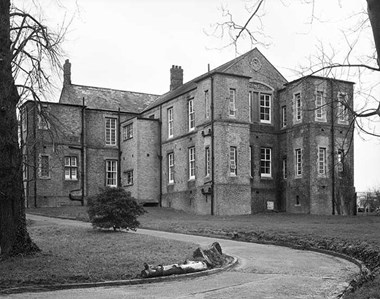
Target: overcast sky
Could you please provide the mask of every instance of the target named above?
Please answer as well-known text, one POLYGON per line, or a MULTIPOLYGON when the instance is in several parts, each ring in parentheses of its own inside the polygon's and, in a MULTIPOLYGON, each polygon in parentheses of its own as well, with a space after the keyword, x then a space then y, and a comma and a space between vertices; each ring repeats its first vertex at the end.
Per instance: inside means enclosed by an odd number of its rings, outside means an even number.
MULTIPOLYGON (((237 0, 95 0, 43 0, 44 17, 49 25, 55 27, 59 26, 64 20, 68 21, 74 16, 63 47, 72 64, 72 83, 77 84, 159 94, 167 92, 169 88, 169 70, 172 65, 180 65, 184 70, 184 82, 188 81, 207 71, 207 64, 214 68, 236 57, 237 53, 233 47, 224 47, 228 41, 205 34, 212 33, 212 25, 223 20, 221 6, 228 8, 239 24, 244 24, 249 15, 245 7, 250 1, 237 0)), ((310 22, 313 15, 313 6, 304 0, 272 0, 266 2, 265 13, 261 20, 266 37, 257 36, 269 46, 257 45, 259 49, 289 81, 298 78, 300 69, 309 65, 309 57, 316 54, 318 45, 322 44, 328 53, 335 52, 337 56, 346 53, 348 48, 343 33, 347 35, 349 41, 354 41, 357 34, 350 32, 358 23, 366 6, 366 0, 317 0, 314 9, 314 19, 310 22)), ((363 191, 375 187, 380 188, 380 140, 363 135, 366 141, 356 136, 355 141, 355 184, 357 191, 363 191)), ((369 30, 362 32, 352 56, 373 55, 373 44, 369 30)), ((371 73, 363 76, 364 85, 356 84, 354 89, 363 93, 380 81, 380 73, 371 73)), ((238 51, 241 55, 252 48, 247 40, 239 45, 238 51)), ((358 82, 357 75, 349 77, 345 75, 339 78, 358 82)), ((14 0, 18 6, 28 5, 29 0, 14 0)), ((360 108, 364 101, 358 95, 355 105, 360 108)), ((371 92, 380 96, 379 87, 371 92)))

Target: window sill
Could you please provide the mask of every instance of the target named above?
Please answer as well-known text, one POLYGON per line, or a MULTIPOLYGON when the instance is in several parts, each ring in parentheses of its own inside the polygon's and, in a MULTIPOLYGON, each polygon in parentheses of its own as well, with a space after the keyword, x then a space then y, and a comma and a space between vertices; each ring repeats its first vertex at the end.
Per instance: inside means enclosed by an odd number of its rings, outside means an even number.
POLYGON ((261 124, 272 125, 272 122, 270 121, 266 121, 260 120, 259 124, 260 123, 261 124))
POLYGON ((76 179, 66 179, 63 181, 68 182, 77 182, 80 180, 76 179))
POLYGON ((260 179, 265 180, 273 180, 273 177, 271 176, 260 176, 260 179))
POLYGON ((39 177, 39 179, 44 180, 49 180, 52 178, 50 177, 39 177))

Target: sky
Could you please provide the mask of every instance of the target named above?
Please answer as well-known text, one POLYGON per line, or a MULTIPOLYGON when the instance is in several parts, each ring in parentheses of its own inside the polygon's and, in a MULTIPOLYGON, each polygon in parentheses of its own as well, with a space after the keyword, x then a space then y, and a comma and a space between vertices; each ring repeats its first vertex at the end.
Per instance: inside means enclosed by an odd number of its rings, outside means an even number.
MULTIPOLYGON (((223 39, 212 34, 216 23, 225 21, 221 7, 228 9, 237 23, 244 24, 249 16, 249 5, 253 2, 248 0, 69 0, 44 0, 41 9, 44 22, 52 28, 58 28, 63 22, 70 23, 63 46, 65 53, 64 59, 69 59, 72 64, 72 83, 77 84, 110 88, 156 94, 163 94, 169 90, 169 71, 172 65, 180 65, 184 70, 184 83, 206 72, 209 63, 212 69, 250 50, 252 46, 247 38, 239 43, 237 50, 233 47, 229 47, 228 33, 223 39)), ((352 32, 363 16, 362 11, 366 9, 366 0, 317 0, 313 6, 310 0, 270 0, 263 6, 260 21, 254 20, 252 25, 260 25, 265 34, 256 36, 262 43, 255 45, 279 71, 290 81, 300 77, 300 70, 310 65, 310 57, 316 56, 322 44, 326 55, 334 53, 336 61, 349 51, 347 44, 356 42, 350 61, 372 55, 374 50, 370 28, 361 32, 352 32)), ((366 191, 372 188, 380 188, 380 138, 372 138, 365 134, 355 133, 355 184, 357 191, 366 191)), ((368 99, 362 96, 368 93, 380 95, 379 86, 373 87, 380 82, 380 73, 363 72, 360 77, 356 72, 349 74, 337 74, 342 79, 356 82, 355 107, 362 108, 368 99)), ((15 5, 30 9, 30 0, 13 0, 15 5)), ((380 132, 380 122, 363 123, 370 130, 375 126, 380 132)), ((58 101, 59 92, 48 100, 58 101)))

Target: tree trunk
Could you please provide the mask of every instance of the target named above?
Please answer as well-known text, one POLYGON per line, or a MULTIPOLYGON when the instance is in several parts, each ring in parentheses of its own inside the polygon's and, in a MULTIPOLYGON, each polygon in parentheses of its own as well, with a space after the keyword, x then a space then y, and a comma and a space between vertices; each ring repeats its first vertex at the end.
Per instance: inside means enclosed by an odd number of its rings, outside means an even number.
POLYGON ((0 0, 0 251, 1 255, 9 255, 24 254, 39 250, 37 246, 32 242, 27 231, 26 226, 22 176, 22 156, 18 141, 18 125, 16 112, 19 99, 19 95, 12 75, 12 69, 11 65, 12 55, 10 48, 11 43, 10 38, 10 0, 0 0))
POLYGON ((376 48, 378 65, 380 68, 380 15, 380 1, 378 0, 367 0, 367 8, 368 14, 372 29, 376 48))

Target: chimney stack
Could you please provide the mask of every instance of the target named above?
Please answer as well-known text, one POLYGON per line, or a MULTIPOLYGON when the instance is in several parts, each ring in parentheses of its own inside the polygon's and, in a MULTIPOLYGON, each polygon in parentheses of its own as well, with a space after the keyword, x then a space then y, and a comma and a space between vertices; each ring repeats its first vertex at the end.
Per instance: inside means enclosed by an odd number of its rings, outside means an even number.
POLYGON ((69 59, 66 59, 64 64, 63 67, 63 85, 70 85, 71 83, 71 62, 70 64, 69 59))
POLYGON ((173 90, 183 85, 183 69, 179 66, 172 65, 172 67, 170 70, 170 90, 173 90))

